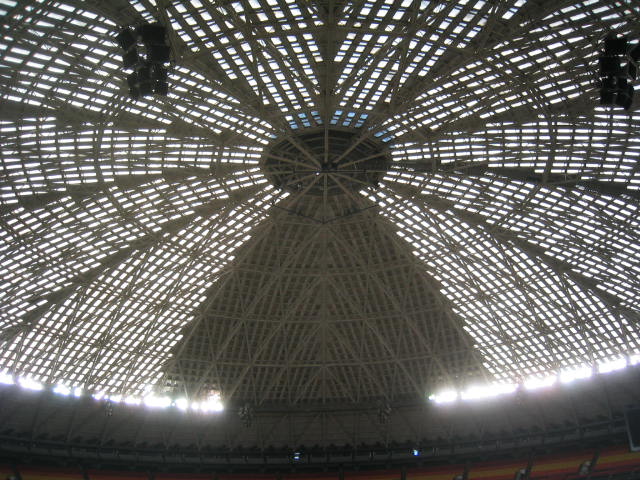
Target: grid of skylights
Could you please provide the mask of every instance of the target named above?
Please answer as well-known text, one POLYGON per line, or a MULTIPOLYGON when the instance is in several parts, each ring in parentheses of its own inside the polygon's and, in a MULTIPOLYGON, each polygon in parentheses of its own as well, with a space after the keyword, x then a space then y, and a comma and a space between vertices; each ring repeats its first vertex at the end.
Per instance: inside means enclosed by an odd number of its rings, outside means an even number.
POLYGON ((0 188, 0 370, 48 384, 59 383, 114 395, 143 395, 162 378, 162 369, 209 290, 233 264, 237 249, 269 222, 269 210, 287 195, 270 184, 259 166, 266 147, 308 129, 343 128, 353 132, 354 143, 375 137, 389 146, 392 162, 379 188, 367 187, 357 195, 374 201, 440 285, 495 380, 515 382, 640 352, 640 167, 640 114, 636 106, 628 112, 597 106, 598 90, 595 80, 599 42, 608 31, 634 36, 640 13, 631 3, 599 0, 545 2, 464 0, 453 2, 370 0, 359 2, 256 0, 232 2, 125 0, 105 2, 0 0, 0 130, 2 173, 0 188), (130 100, 114 37, 120 27, 153 20, 169 26, 173 57, 169 69, 170 95, 130 100))

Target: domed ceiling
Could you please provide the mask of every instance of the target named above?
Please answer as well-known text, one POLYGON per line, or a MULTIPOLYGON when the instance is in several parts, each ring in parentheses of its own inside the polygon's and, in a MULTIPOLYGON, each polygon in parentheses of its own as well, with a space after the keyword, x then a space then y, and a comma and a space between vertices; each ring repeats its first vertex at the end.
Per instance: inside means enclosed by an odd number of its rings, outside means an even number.
POLYGON ((492 381, 510 382, 640 353, 640 266, 639 201, 640 113, 599 105, 597 66, 603 35, 637 33, 640 11, 628 3, 604 1, 282 1, 1 1, 0 84, 1 191, 0 370, 42 382, 126 397, 160 393, 197 400, 219 393, 224 403, 259 405, 358 405, 364 402, 421 402, 436 389, 492 381), (131 98, 116 36, 122 27, 152 22, 167 25, 172 57, 168 69, 169 94, 131 98))

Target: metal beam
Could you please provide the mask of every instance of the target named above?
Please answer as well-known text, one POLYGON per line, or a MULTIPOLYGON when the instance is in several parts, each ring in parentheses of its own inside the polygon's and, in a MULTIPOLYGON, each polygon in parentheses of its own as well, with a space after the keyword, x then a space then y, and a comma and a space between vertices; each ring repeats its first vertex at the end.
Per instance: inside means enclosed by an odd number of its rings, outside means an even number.
POLYGON ((569 174, 551 173, 547 175, 539 172, 535 168, 497 167, 474 163, 441 164, 434 169, 433 162, 421 162, 399 161, 392 164, 392 168, 399 170, 405 170, 418 172, 443 173, 475 178, 490 178, 494 176, 511 180, 533 184, 539 187, 547 187, 552 188, 557 187, 569 190, 577 187, 581 187, 594 194, 617 198, 630 197, 636 200, 640 200, 640 190, 629 189, 625 183, 585 178, 579 174, 569 174))
MULTIPOLYGON (((65 186, 65 190, 53 191, 41 194, 17 196, 18 204, 12 204, 0 205, 0 215, 6 215, 19 208, 29 211, 41 209, 69 196, 77 205, 86 200, 95 198, 103 195, 111 189, 116 188, 126 190, 136 189, 155 181, 162 179, 169 183, 180 183, 192 177, 201 178, 215 178, 215 174, 208 169, 193 167, 179 167, 177 168, 164 168, 161 173, 136 175, 137 174, 117 175, 111 180, 104 180, 100 179, 96 182, 81 184, 70 184, 65 186)), ((225 174, 238 172, 247 169, 247 165, 238 165, 231 164, 225 168, 225 174)))
POLYGON ((549 267, 560 276, 566 276, 582 288, 588 291, 599 299, 613 312, 621 312, 634 324, 640 324, 640 312, 634 311, 624 306, 619 298, 612 294, 598 288, 598 282, 592 278, 586 276, 575 270, 574 266, 562 260, 555 258, 547 253, 545 249, 525 239, 519 237, 508 229, 500 226, 488 223, 485 217, 479 214, 456 208, 456 203, 445 199, 421 193, 416 187, 395 183, 389 183, 388 188, 405 198, 409 198, 425 208, 437 210, 444 213, 450 213, 455 210, 455 214, 464 221, 489 233, 498 240, 515 246, 525 252, 532 258, 536 258, 549 267))
MULTIPOLYGON (((150 232, 143 236, 133 240, 126 246, 100 259, 98 265, 67 280, 64 288, 39 295, 31 296, 28 301, 34 303, 39 303, 43 300, 47 301, 22 317, 20 324, 10 328, 4 329, 0 338, 0 342, 12 342, 18 335, 30 331, 35 325, 40 317, 52 308, 61 305, 80 288, 93 282, 99 276, 111 271, 128 258, 136 251, 147 250, 164 239, 166 235, 170 235, 184 228, 199 216, 207 217, 214 211, 218 211, 226 207, 228 209, 242 202, 241 195, 239 191, 236 200, 216 199, 196 209, 195 213, 189 214, 167 222, 161 225, 159 232, 150 232)), ((248 189, 244 196, 253 195, 253 189, 248 189)))
MULTIPOLYGON (((414 73, 394 95, 387 107, 384 118, 388 118, 405 113, 413 108, 415 99, 433 87, 438 79, 445 79, 454 72, 469 62, 470 58, 483 58, 491 53, 495 47, 501 43, 522 35, 531 30, 532 24, 564 5, 573 5, 571 0, 537 0, 529 2, 509 20, 504 20, 500 17, 506 10, 507 4, 495 3, 496 12, 491 16, 491 22, 484 27, 481 32, 462 49, 449 47, 444 55, 429 69, 426 75, 420 76, 421 68, 416 68, 414 73)), ((375 125, 369 120, 366 125, 375 125)))

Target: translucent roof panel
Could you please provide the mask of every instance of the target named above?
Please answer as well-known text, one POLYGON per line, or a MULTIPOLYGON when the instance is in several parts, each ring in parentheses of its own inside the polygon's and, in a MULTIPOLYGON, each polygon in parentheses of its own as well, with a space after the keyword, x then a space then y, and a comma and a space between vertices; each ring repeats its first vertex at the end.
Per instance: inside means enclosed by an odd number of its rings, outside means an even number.
POLYGON ((515 382, 640 354, 640 112, 637 99, 629 110, 599 105, 598 61, 604 36, 613 31, 636 45, 640 11, 629 4, 598 0, 563 2, 461 0, 446 2, 402 0, 330 1, 257 0, 229 2, 139 0, 28 2, 0 0, 0 162, 0 370, 37 381, 123 396, 181 392, 199 401, 213 392, 228 400, 275 403, 391 401, 442 387, 461 389, 472 380, 515 382), (166 26, 171 55, 167 66, 169 94, 131 98, 116 36, 121 29, 154 22, 166 26))

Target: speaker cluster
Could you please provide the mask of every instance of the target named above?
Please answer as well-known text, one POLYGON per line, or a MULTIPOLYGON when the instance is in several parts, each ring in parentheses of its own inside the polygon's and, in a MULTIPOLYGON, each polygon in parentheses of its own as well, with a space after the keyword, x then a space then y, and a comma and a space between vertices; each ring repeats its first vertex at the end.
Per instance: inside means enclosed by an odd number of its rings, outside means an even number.
POLYGON ((123 28, 115 38, 122 51, 122 60, 124 71, 133 71, 127 75, 127 80, 130 96, 135 99, 153 94, 165 96, 168 94, 167 70, 164 65, 169 62, 171 50, 166 37, 166 29, 163 25, 156 23, 145 23, 134 28, 128 27, 123 28))
POLYGON ((614 33, 609 33, 604 39, 603 49, 599 58, 600 96, 600 104, 608 106, 619 106, 629 111, 633 103, 634 88, 633 83, 637 80, 638 70, 638 62, 640 58, 640 42, 634 46, 630 45, 626 36, 618 36, 614 33))

